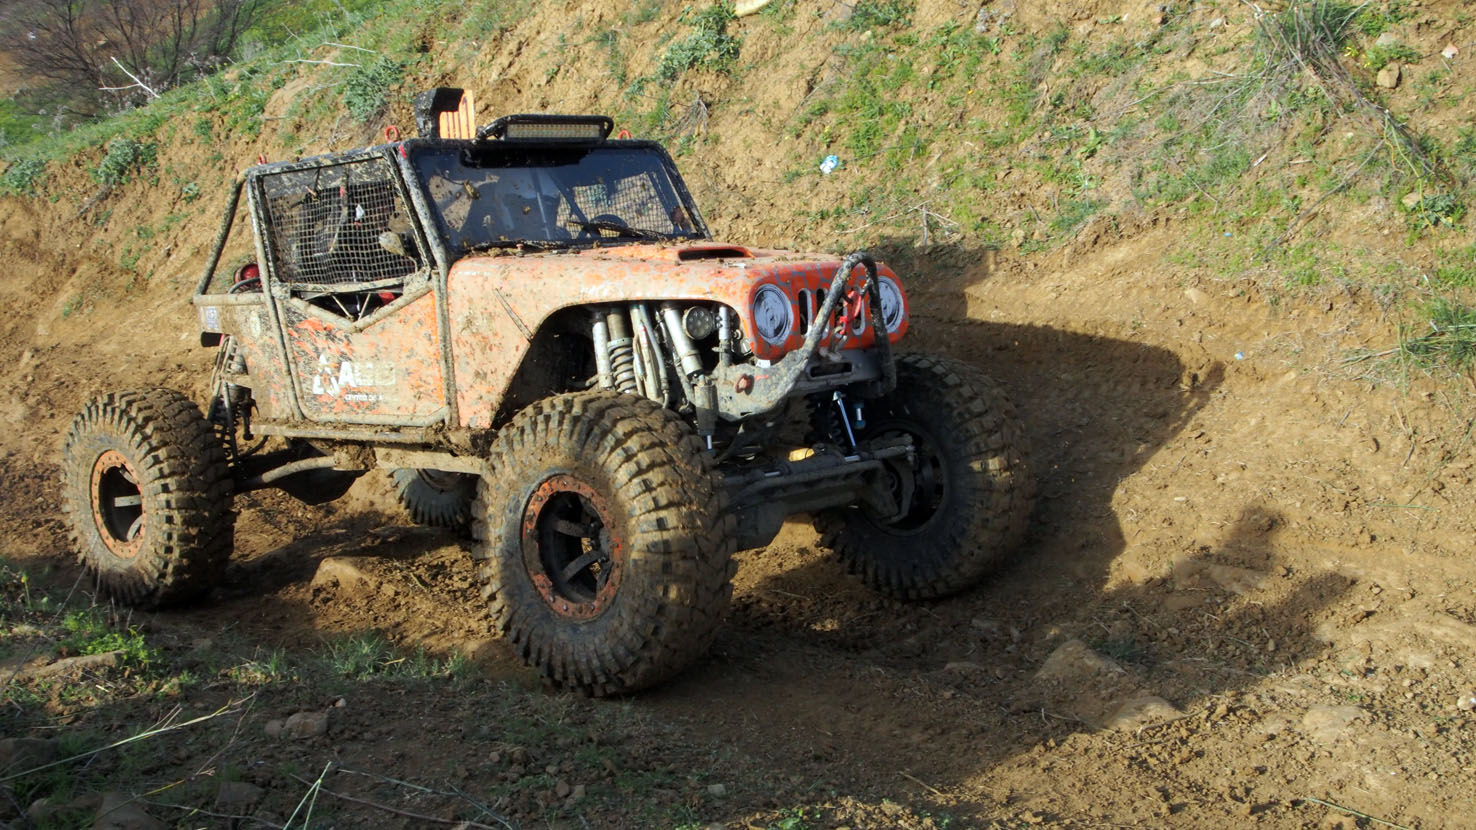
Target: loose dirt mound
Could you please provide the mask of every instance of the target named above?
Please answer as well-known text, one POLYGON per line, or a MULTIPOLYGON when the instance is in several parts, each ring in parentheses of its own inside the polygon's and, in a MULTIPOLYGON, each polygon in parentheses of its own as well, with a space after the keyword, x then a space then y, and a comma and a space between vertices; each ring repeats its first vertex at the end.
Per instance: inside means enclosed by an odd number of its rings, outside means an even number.
MULTIPOLYGON (((1419 828, 1470 826, 1476 717, 1456 705, 1476 684, 1471 423, 1450 400, 1463 392, 1418 377, 1399 389, 1354 377, 1341 364, 1349 349, 1394 343, 1395 327, 1368 296, 1328 294, 1269 303, 1253 283, 1196 278, 1161 257, 1176 239, 1178 216, 1154 216, 1128 228, 1089 227, 1067 248, 1033 254, 878 240, 912 292, 914 347, 946 352, 978 365, 1010 389, 1030 433, 1041 493, 1026 545, 1014 564, 983 588, 944 602, 909 606, 877 598, 841 571, 806 525, 793 522, 770 548, 742 554, 732 613, 709 658, 668 686, 628 703, 569 703, 598 717, 635 713, 616 741, 624 767, 699 774, 691 790, 644 792, 641 799, 735 827, 765 827, 800 815, 812 826, 872 827, 1059 823, 1065 826, 1355 826, 1359 813, 1419 828)), ((5 555, 36 564, 68 560, 56 509, 56 446, 79 403, 101 389, 170 384, 202 398, 212 354, 197 347, 187 295, 214 229, 217 190, 190 206, 173 186, 133 187, 104 198, 80 168, 61 172, 56 202, 0 202, 0 298, 11 312, 0 323, 0 413, 10 427, 0 439, 5 555), (117 240, 184 210, 191 216, 142 260, 155 276, 140 280, 103 251, 96 234, 117 240)), ((271 494, 242 497, 236 559, 210 605, 149 622, 185 642, 225 627, 266 649, 310 647, 329 633, 377 630, 396 642, 470 655, 488 678, 531 681, 491 631, 463 543, 444 533, 404 528, 384 480, 370 475, 341 503, 312 509, 271 494)), ((329 756, 418 780, 531 780, 547 761, 550 793, 582 737, 520 762, 476 731, 495 689, 473 697, 357 698, 327 743, 289 750, 251 736, 234 746, 237 758, 320 765, 329 756)), ((760 119, 725 115, 746 126, 684 164, 713 224, 736 242, 792 242, 805 231, 766 207, 800 197, 763 163, 767 139, 760 119)), ((507 110, 599 108, 609 98, 571 71, 550 82, 553 8, 514 29, 500 50, 481 50, 470 66, 507 110)), ((823 79, 823 68, 762 81, 792 109, 823 79)), ((162 150, 161 171, 200 166, 205 147, 184 138, 162 150)), ((249 715, 247 735, 309 703, 282 696, 249 715)), ((573 792, 546 797, 532 784, 511 812, 530 822, 573 792)), ((652 826, 650 814, 628 805, 602 808, 604 826, 652 826)), ((1079 4, 1080 18, 1140 12, 1135 4, 1079 4)), ((791 37, 820 36, 827 17, 802 17, 791 37)), ((267 776, 257 781, 290 801, 301 784, 267 776)), ((615 25, 615 7, 592 4, 589 25, 615 25)), ((249 141, 225 141, 227 159, 255 155, 249 141)), ((345 826, 384 818, 349 806, 345 826)), ((782 45, 758 40, 746 46, 757 59, 782 45)), ((959 16, 952 3, 917 15, 959 16)))

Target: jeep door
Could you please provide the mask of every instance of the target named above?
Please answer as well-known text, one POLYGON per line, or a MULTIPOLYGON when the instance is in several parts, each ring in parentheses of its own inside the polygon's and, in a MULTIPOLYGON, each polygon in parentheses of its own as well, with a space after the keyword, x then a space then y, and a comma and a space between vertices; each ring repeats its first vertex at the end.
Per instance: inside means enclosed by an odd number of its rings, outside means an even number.
POLYGON ((270 295, 295 396, 303 416, 314 421, 360 424, 430 425, 445 420, 446 398, 441 335, 430 259, 394 164, 373 152, 325 161, 306 162, 257 176, 257 218, 271 267, 270 295))

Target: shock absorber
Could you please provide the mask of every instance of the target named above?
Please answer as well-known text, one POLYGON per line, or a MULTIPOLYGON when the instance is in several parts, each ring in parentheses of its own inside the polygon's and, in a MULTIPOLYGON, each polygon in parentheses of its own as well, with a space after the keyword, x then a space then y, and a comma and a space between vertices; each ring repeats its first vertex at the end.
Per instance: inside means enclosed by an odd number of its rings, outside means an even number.
POLYGON ((610 365, 616 389, 623 392, 638 394, 635 367, 634 346, 628 319, 623 310, 619 308, 612 308, 606 316, 606 322, 609 334, 609 345, 610 365))

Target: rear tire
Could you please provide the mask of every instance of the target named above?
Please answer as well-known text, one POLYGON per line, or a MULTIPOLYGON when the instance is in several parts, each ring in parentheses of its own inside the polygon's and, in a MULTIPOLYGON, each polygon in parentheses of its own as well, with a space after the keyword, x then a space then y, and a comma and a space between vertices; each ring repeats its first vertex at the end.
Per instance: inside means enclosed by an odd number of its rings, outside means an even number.
POLYGON ((398 468, 390 471, 398 502, 404 507, 415 523, 426 526, 465 530, 470 523, 472 506, 476 493, 478 476, 430 469, 398 468))
POLYGON ((917 448, 910 474, 912 497, 910 509, 900 518, 886 519, 864 505, 825 511, 814 522, 825 544, 835 550, 850 571, 857 574, 873 589, 900 599, 930 599, 953 594, 975 585, 1023 540, 1035 489, 1029 473, 1023 432, 1008 398, 991 380, 972 366, 952 359, 920 354, 904 354, 897 357, 897 385, 893 392, 865 405, 865 427, 856 429, 856 440, 908 434, 917 448))
POLYGON ((219 438, 193 402, 173 389, 151 389, 104 395, 91 401, 74 421, 63 448, 62 500, 79 560, 101 590, 126 604, 149 608, 185 602, 205 594, 219 580, 232 549, 235 516, 230 506, 234 487, 219 438))
POLYGON ((705 651, 716 631, 730 596, 734 534, 726 496, 707 454, 692 431, 672 413, 643 398, 607 392, 556 395, 522 411, 495 439, 473 509, 473 533, 487 600, 498 627, 524 659, 555 684, 599 696, 623 694, 656 684, 682 670, 705 651))

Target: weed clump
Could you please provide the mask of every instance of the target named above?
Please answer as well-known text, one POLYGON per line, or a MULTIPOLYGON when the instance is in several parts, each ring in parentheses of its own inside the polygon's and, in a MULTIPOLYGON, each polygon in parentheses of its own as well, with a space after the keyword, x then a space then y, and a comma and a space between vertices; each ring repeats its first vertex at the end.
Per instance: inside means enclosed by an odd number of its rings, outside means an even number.
POLYGON ((108 143, 105 155, 94 173, 94 178, 102 184, 110 186, 119 186, 127 183, 138 169, 152 165, 155 159, 157 148, 154 144, 141 142, 132 138, 118 137, 108 143))
POLYGON ((343 96, 344 105, 357 118, 365 122, 382 111, 387 101, 389 92, 401 80, 404 65, 381 56, 372 63, 356 68, 346 80, 343 96))
POLYGON ((14 160, 0 175, 0 195, 33 196, 37 185, 44 175, 46 167, 44 160, 35 158, 14 160))
POLYGON ((727 72, 737 60, 741 46, 741 39, 727 32, 727 26, 736 18, 732 7, 724 3, 717 3, 701 10, 692 16, 693 33, 668 47, 658 63, 655 73, 657 80, 671 82, 689 69, 705 69, 720 72, 727 72))

